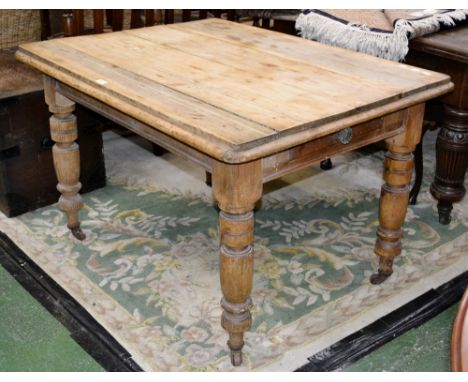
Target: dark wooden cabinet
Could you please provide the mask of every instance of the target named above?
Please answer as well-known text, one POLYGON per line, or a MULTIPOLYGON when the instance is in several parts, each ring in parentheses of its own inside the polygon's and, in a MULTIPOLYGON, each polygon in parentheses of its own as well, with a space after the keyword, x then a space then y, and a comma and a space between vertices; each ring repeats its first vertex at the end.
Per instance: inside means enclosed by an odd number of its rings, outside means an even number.
MULTIPOLYGON (((45 105, 43 91, 36 91, 29 93, 0 99, 0 210, 8 216, 12 217, 58 201, 60 194, 56 189, 57 181, 53 169, 52 155, 51 148, 53 143, 50 138, 49 123, 50 113, 45 105)), ((82 192, 88 192, 105 185, 105 171, 101 128, 102 124, 101 117, 85 108, 78 106, 76 112, 79 123, 79 141, 81 153, 81 174, 82 192)))
POLYGON ((440 127, 436 145, 436 174, 430 189, 432 194, 438 201, 439 222, 443 224, 449 224, 453 203, 458 202, 463 198, 466 192, 464 185, 464 180, 468 162, 468 24, 452 29, 446 30, 413 40, 410 45, 410 51, 407 57, 406 62, 412 65, 448 74, 455 86, 453 91, 437 99, 443 105, 443 112, 439 121, 440 127))

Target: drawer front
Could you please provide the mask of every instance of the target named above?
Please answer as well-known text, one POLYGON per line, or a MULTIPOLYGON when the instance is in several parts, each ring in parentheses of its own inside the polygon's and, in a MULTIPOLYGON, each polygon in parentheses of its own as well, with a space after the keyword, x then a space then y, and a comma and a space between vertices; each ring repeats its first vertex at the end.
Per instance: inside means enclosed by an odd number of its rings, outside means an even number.
POLYGON ((265 158, 262 160, 263 174, 263 181, 266 182, 307 167, 330 157, 368 145, 396 135, 404 130, 403 121, 405 111, 400 111, 363 123, 317 139, 265 158))

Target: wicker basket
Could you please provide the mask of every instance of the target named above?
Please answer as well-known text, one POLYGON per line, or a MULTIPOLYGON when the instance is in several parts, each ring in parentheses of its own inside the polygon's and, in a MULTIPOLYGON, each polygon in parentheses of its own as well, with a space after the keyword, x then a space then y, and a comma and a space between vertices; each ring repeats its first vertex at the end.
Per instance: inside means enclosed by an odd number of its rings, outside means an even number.
POLYGON ((31 41, 36 41, 40 40, 41 34, 41 29, 40 10, 0 10, 0 49, 18 46, 19 44, 31 41))

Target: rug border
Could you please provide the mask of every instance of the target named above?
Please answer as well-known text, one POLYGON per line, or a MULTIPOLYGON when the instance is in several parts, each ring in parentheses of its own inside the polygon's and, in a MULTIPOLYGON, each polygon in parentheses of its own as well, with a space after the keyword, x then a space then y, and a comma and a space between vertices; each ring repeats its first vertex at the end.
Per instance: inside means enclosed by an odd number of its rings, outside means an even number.
POLYGON ((300 372, 325 371, 341 371, 409 330, 420 326, 458 302, 461 298, 468 284, 468 271, 467 271, 437 288, 432 289, 364 328, 323 350, 309 357, 309 363, 296 370, 300 372))
MULTIPOLYGON (((343 322, 333 326, 333 331, 327 330, 316 337, 312 345, 312 341, 305 342, 288 352, 255 370, 258 371, 280 371, 284 370, 284 364, 292 365, 292 369, 296 370, 307 364, 310 357, 308 354, 314 354, 318 353, 375 322, 380 318, 387 316, 403 305, 407 304, 416 298, 411 297, 411 295, 417 294, 417 298, 431 290, 440 287, 464 273, 468 270, 468 256, 460 256, 457 260, 451 263, 448 267, 430 272, 432 278, 430 282, 424 278, 410 284, 406 284, 404 289, 397 294, 383 297, 379 305, 373 305, 369 308, 364 308, 355 318, 352 322, 343 322)), ((383 285, 375 287, 383 290, 393 287, 399 287, 397 278, 398 272, 398 267, 395 267, 393 276, 386 281, 383 285)), ((444 251, 451 248, 451 244, 459 240, 464 240, 468 241, 468 232, 466 232, 450 242, 443 245, 432 251, 432 253, 444 251)), ((326 305, 314 311, 314 313, 326 308, 326 305)), ((301 319, 289 324, 296 325, 301 319)), ((358 293, 361 287, 356 290, 352 293, 358 293)), ((341 299, 339 299, 334 302, 339 303, 341 299)), ((306 314, 302 319, 308 318, 306 314)))
MULTIPOLYGON (((16 245, 4 232, 0 231, 0 264, 54 317, 66 327, 72 338, 76 342, 107 371, 144 371, 132 358, 130 354, 118 342, 115 338, 70 295, 16 245)), ((468 270, 453 279, 439 286, 428 291, 395 310, 322 350, 308 357, 308 362, 295 370, 299 372, 326 371, 340 370, 352 364, 396 337, 415 327, 422 325, 458 301, 468 283, 468 270), (377 332, 382 325, 391 326, 391 330, 385 330, 383 335, 377 332), (356 342, 367 347, 357 352, 353 346, 356 342), (412 314, 411 321, 407 320, 412 314), (366 340, 363 344, 362 338, 366 340)))
POLYGON ((68 330, 72 339, 107 371, 115 372, 144 371, 133 359, 131 354, 94 318, 87 312, 85 308, 28 256, 16 244, 10 237, 0 230, 0 265, 37 301, 56 319, 68 330))

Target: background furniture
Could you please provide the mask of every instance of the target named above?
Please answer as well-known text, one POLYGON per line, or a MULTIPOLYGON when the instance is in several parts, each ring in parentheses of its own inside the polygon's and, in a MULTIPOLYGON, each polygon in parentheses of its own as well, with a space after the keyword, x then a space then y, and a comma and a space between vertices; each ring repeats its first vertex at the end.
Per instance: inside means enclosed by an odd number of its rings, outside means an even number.
MULTIPOLYGON (((48 126, 50 113, 43 102, 44 92, 40 87, 37 91, 23 93, 19 90, 18 95, 4 98, 0 98, 0 209, 7 217, 13 217, 49 204, 55 203, 60 195, 56 188, 56 178, 54 173, 51 148, 53 144, 48 126)), ((98 115, 78 105, 76 112, 79 121, 81 160, 81 173, 80 180, 83 185, 82 189, 85 193, 96 189, 105 186, 105 169, 102 148, 101 120, 98 115)))
POLYGON ((119 31, 125 29, 131 29, 152 26, 158 24, 171 24, 175 22, 184 22, 215 17, 219 18, 224 17, 231 21, 236 21, 236 10, 228 10, 216 9, 210 10, 206 9, 198 10, 188 9, 182 10, 166 9, 162 10, 150 9, 96 9, 90 10, 77 9, 73 10, 64 10, 63 15, 63 31, 65 36, 74 36, 86 34, 94 34, 103 33, 107 31, 119 31))
POLYGON ((160 10, 148 9, 144 10, 138 9, 86 9, 76 9, 74 10, 64 10, 62 15, 63 19, 63 32, 66 37, 87 34, 96 34, 113 31, 120 31, 124 29, 131 29, 150 26, 161 23, 174 23, 174 10, 160 10))
MULTIPOLYGON (((455 86, 454 91, 441 97, 437 100, 443 105, 443 114, 439 119, 441 127, 439 131, 436 146, 436 174, 430 189, 432 194, 438 201, 439 220, 441 224, 449 224, 453 203, 461 200, 465 194, 464 180, 468 162, 468 25, 457 27, 457 28, 439 32, 412 40, 410 44, 410 51, 405 62, 412 65, 441 72, 450 75, 455 86)), ((418 162, 422 163, 422 153, 417 153, 420 157, 418 162)))
MULTIPOLYGON (((0 174, 0 211, 10 217, 56 202, 59 195, 53 170, 50 133, 48 125, 50 114, 43 102, 43 86, 42 75, 37 71, 17 61, 14 56, 17 44, 38 40, 47 33, 41 22, 46 15, 37 10, 0 10, 0 174)), ((81 164, 82 168, 81 179, 84 193, 105 186, 105 169, 102 148, 102 137, 101 133, 102 119, 96 114, 79 106, 76 113, 80 115, 79 129, 81 133, 80 143, 82 154, 81 164)))
MULTIPOLYGON (((232 21, 236 21, 236 10, 232 9, 228 10, 214 9, 210 10, 206 9, 195 10, 191 9, 189 10, 185 9, 187 10, 182 10, 182 22, 191 21, 197 19, 206 19, 210 13, 213 17, 220 18, 225 14, 227 20, 232 21), (194 13, 197 14, 194 19, 194 13)), ((173 12, 175 10, 170 10, 173 12)))

